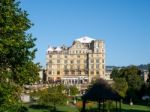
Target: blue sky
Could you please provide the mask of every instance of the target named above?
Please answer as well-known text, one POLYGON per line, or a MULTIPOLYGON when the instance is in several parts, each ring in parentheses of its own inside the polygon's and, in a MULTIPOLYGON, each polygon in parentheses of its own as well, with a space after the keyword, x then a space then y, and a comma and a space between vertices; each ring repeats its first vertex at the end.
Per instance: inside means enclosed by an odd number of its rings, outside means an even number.
POLYGON ((46 50, 49 45, 54 46, 60 46, 63 44, 70 46, 75 39, 85 35, 97 39, 104 40, 106 45, 106 65, 111 65, 124 66, 133 64, 137 65, 150 63, 150 0, 21 0, 20 6, 29 13, 28 17, 35 25, 29 30, 36 39, 37 37, 36 46, 38 49, 36 56, 35 62, 40 62, 42 66, 46 66, 46 50))

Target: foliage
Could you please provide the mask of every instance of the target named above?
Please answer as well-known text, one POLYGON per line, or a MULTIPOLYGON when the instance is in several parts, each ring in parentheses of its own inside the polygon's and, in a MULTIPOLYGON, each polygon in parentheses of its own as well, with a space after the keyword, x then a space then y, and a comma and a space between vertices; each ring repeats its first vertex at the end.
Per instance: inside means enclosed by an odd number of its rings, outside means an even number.
POLYGON ((44 90, 39 93, 41 93, 39 97, 39 102, 40 104, 49 106, 53 105, 54 110, 56 110, 56 104, 63 104, 66 100, 66 95, 62 92, 64 91, 64 87, 62 85, 58 85, 58 86, 49 87, 49 88, 44 90))
POLYGON ((113 69, 110 76, 112 76, 110 77, 114 79, 115 77, 119 77, 119 70, 117 68, 113 68, 113 69))
POLYGON ((78 94, 79 92, 78 88, 75 86, 71 86, 69 87, 70 91, 70 95, 74 96, 78 94))
MULTIPOLYGON (((39 66, 40 65, 32 63, 35 56, 36 49, 34 48, 35 44, 34 43, 35 39, 34 38, 33 39, 31 34, 26 33, 26 32, 32 25, 31 21, 27 18, 28 15, 26 11, 24 11, 19 7, 19 3, 14 0, 0 0, 0 55, 0 97, 0 111, 3 111, 12 112, 13 108, 15 109, 16 105, 19 105, 20 101, 20 96, 22 85, 27 84, 33 83, 38 80, 38 76, 39 66)), ((20 110, 16 110, 16 112, 18 111, 20 110)))
POLYGON ((125 77, 128 83, 128 87, 127 96, 128 99, 134 99, 132 100, 140 99, 138 95, 139 92, 141 88, 144 83, 144 82, 141 76, 140 77, 141 73, 140 70, 134 66, 128 68, 122 73, 126 75, 122 75, 125 76, 125 77))
POLYGON ((112 86, 114 90, 115 89, 118 93, 120 96, 125 97, 127 89, 128 89, 128 85, 126 80, 124 79, 126 78, 116 78, 115 77, 114 82, 112 86))
POLYGON ((147 86, 147 94, 150 96, 150 64, 146 65, 148 66, 148 71, 149 73, 148 73, 147 86))
MULTIPOLYGON (((118 78, 125 78, 121 80, 123 80, 127 82, 127 85, 126 87, 128 86, 126 97, 128 100, 132 98, 135 99, 137 99, 139 97, 137 93, 139 93, 139 90, 140 92, 142 85, 143 87, 144 81, 142 79, 141 75, 141 71, 135 66, 128 66, 130 67, 126 67, 119 70, 115 70, 112 72, 113 76, 113 78, 116 83, 117 84, 116 87, 117 91, 119 91, 120 86, 123 86, 118 84, 117 85, 118 78), (117 88, 117 86, 118 85, 118 89, 117 88), (116 76, 115 74, 116 72, 116 76)), ((120 92, 118 93, 123 95, 121 96, 125 96, 126 95, 122 93, 124 93, 126 88, 124 88, 124 89, 121 94, 120 92)), ((125 86, 126 84, 122 84, 125 86)))
POLYGON ((150 87, 150 64, 146 65, 148 66, 148 73, 149 71, 148 76, 147 82, 150 87))

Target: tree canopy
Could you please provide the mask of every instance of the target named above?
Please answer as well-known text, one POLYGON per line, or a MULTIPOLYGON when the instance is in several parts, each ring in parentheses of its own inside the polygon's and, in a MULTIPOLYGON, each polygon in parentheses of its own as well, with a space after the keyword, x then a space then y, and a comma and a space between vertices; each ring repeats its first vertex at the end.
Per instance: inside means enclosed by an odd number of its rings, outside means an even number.
POLYGON ((69 87, 70 91, 70 95, 74 96, 78 94, 79 92, 78 88, 75 86, 71 86, 69 87))
POLYGON ((147 87, 147 93, 150 97, 150 64, 146 65, 148 66, 148 73, 149 71, 148 75, 147 84, 146 83, 147 87))
POLYGON ((114 90, 115 89, 121 97, 125 97, 126 95, 126 93, 128 89, 128 85, 126 80, 124 79, 126 78, 116 78, 115 77, 114 82, 112 86, 114 90))
POLYGON ((125 96, 125 90, 126 86, 128 88, 127 90, 126 97, 128 100, 131 99, 138 99, 137 96, 138 98, 137 94, 139 90, 140 91, 144 83, 144 82, 141 76, 141 70, 139 69, 135 66, 130 66, 120 69, 114 69, 111 75, 112 75, 115 82, 115 84, 114 85, 117 90, 119 90, 120 94, 123 94, 121 95, 125 96), (125 86, 125 88, 120 87, 122 86, 125 86), (119 86, 118 82, 121 82, 119 86), (124 80, 124 84, 122 81, 124 80), (121 79, 122 77, 123 79, 121 79), (126 82, 128 83, 125 83, 126 82))
MULTIPOLYGON (((36 53, 35 44, 35 38, 33 38, 31 34, 27 33, 27 30, 30 29, 33 24, 31 22, 28 18, 28 13, 20 8, 19 6, 19 2, 14 0, 0 0, 0 55, 0 97, 0 111, 10 111, 12 112, 13 109, 9 109, 15 107, 14 105, 17 105, 20 100, 20 94, 22 90, 22 85, 27 84, 33 83, 38 80, 38 77, 39 65, 34 63, 33 60, 35 57, 35 51, 36 53)), ((15 112, 17 112, 16 109, 15 112)))
POLYGON ((39 95, 39 103, 43 105, 49 106, 53 105, 53 109, 55 109, 53 111, 57 110, 56 109, 56 104, 61 104, 65 102, 67 98, 65 93, 64 92, 65 89, 63 85, 57 85, 59 86, 48 87, 50 88, 41 91, 39 95))

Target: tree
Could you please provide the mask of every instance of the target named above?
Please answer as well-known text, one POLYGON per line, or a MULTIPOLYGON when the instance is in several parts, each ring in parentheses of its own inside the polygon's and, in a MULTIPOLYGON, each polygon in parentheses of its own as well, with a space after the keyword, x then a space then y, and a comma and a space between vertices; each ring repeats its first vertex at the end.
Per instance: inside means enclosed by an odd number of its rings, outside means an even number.
POLYGON ((128 85, 126 80, 124 79, 126 78, 116 78, 115 77, 114 82, 112 86, 114 90, 115 89, 118 93, 120 96, 125 97, 126 95, 126 93, 128 89, 128 85))
POLYGON ((69 95, 71 95, 73 99, 73 102, 75 105, 76 101, 76 96, 79 92, 78 88, 75 86, 70 86, 69 89, 69 93, 70 91, 69 95))
POLYGON ((142 85, 143 87, 144 82, 140 76, 136 75, 129 75, 128 78, 128 82, 127 80, 128 84, 128 89, 127 94, 127 98, 135 100, 139 99, 138 93, 140 92, 142 85))
POLYGON ((113 78, 113 79, 117 77, 119 77, 119 70, 117 68, 113 68, 112 72, 111 73, 111 78, 113 78))
POLYGON ((138 91, 139 91, 144 83, 144 81, 142 79, 140 70, 136 67, 134 66, 130 66, 132 67, 128 67, 124 73, 127 81, 128 83, 128 87, 129 87, 128 91, 128 95, 131 97, 135 97, 137 92, 138 91))
POLYGON ((143 82, 141 75, 141 71, 135 66, 131 66, 124 68, 120 70, 119 71, 120 76, 119 77, 125 78, 125 81, 126 79, 128 85, 127 96, 126 98, 129 100, 131 99, 135 100, 138 99, 138 95, 137 94, 140 90, 143 84, 144 84, 144 80, 143 82))
POLYGON ((69 87, 70 91, 70 95, 74 96, 78 94, 79 92, 78 88, 75 86, 71 86, 69 87))
POLYGON ((150 64, 146 65, 148 66, 148 73, 147 86, 147 92, 150 97, 150 64))
POLYGON ((28 84, 33 83, 38 80, 38 77, 39 65, 33 63, 33 58, 34 60, 36 49, 33 47, 35 46, 34 42, 36 39, 31 37, 33 36, 32 35, 27 33, 26 31, 31 28, 32 24, 30 20, 26 17, 28 16, 27 12, 22 10, 19 6, 19 2, 17 2, 14 0, 0 0, 0 55, 0 96, 1 94, 0 101, 0 111, 14 112, 12 111, 19 112, 19 108, 18 110, 11 109, 14 108, 19 104, 17 103, 21 103, 20 98, 20 94, 22 91, 22 87, 24 84, 28 84))
POLYGON ((66 96, 64 92, 64 87, 61 85, 57 85, 59 86, 49 87, 50 88, 43 90, 45 91, 41 91, 41 93, 39 97, 39 103, 43 105, 49 106, 53 105, 53 111, 56 111, 56 104, 61 104, 65 102, 66 100, 66 96))
POLYGON ((149 86, 150 84, 150 64, 146 65, 148 66, 148 77, 147 82, 149 86))

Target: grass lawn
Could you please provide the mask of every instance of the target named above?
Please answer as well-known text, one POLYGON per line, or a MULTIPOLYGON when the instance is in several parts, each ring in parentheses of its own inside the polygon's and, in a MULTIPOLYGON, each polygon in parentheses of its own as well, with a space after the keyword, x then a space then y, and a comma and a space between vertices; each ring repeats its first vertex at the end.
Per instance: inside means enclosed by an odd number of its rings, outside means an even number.
MULTIPOLYGON (((150 112, 150 106, 135 105, 131 106, 127 104, 122 104, 122 112, 150 112)), ((57 112, 81 112, 74 106, 67 106, 59 105, 61 106, 57 106, 57 112)), ((29 112, 49 112, 48 109, 45 108, 44 110, 44 108, 40 108, 36 109, 37 108, 29 108, 29 112)))
POLYGON ((121 112, 150 112, 150 106, 134 105, 132 106, 126 104, 122 104, 122 109, 123 111, 121 112))
MULTIPOLYGON (((60 105, 61 106, 57 106, 57 112, 79 112, 77 108, 72 106, 60 105)), ((37 109, 33 108, 29 108, 29 112, 49 112, 49 110, 47 109, 42 108, 40 109, 41 108, 37 109)), ((53 112, 53 111, 52 110, 52 112, 53 112)))

